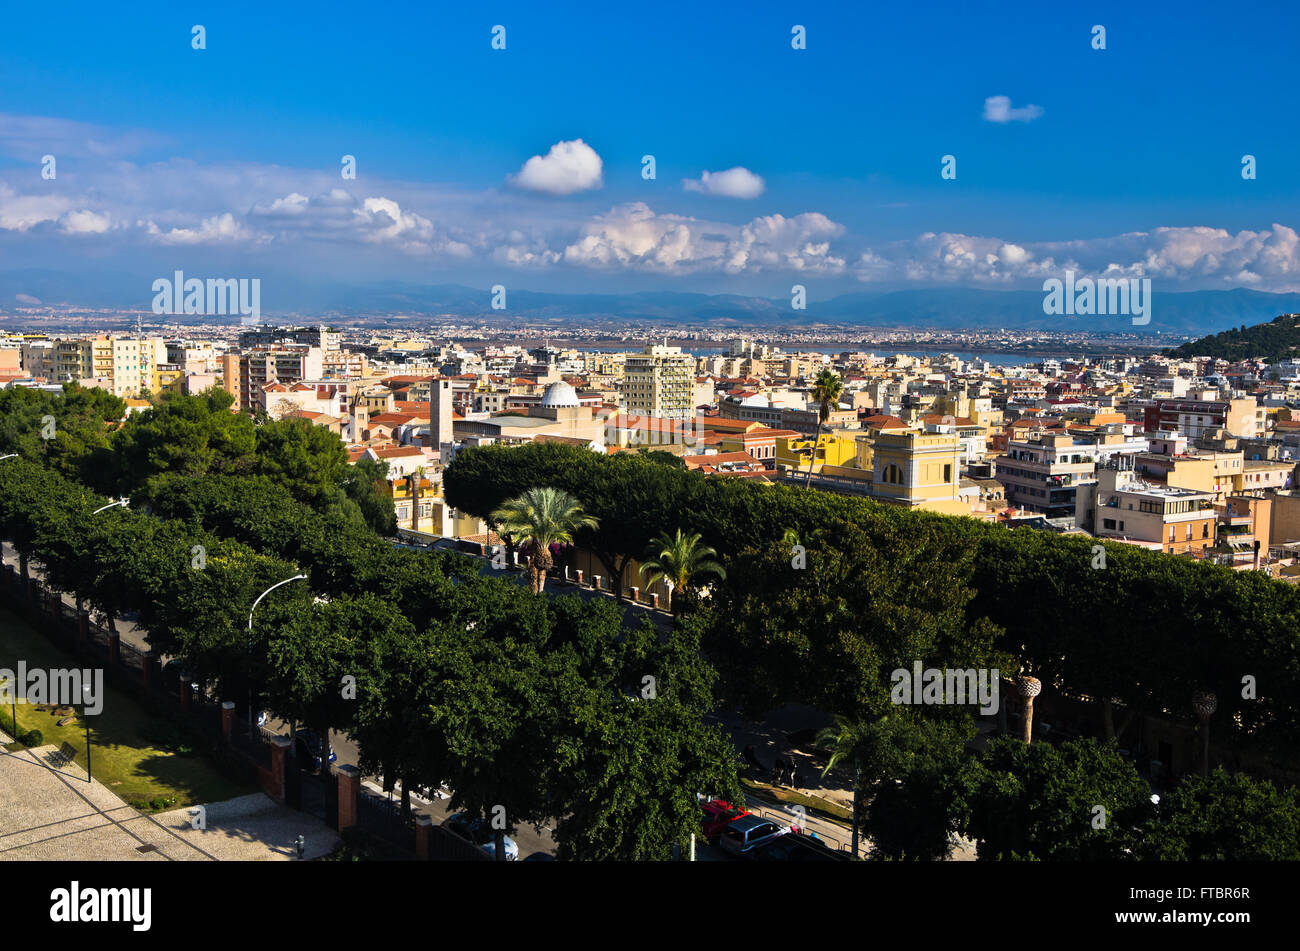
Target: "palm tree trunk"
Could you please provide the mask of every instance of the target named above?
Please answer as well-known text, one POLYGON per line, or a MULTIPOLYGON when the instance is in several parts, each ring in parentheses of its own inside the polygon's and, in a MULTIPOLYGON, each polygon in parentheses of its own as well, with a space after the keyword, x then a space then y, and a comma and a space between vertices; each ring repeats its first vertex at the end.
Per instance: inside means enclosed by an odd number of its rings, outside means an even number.
POLYGON ((413 476, 412 487, 412 532, 418 532, 419 528, 419 476, 413 476))
POLYGON ((815 464, 816 450, 819 444, 822 427, 822 423, 820 421, 815 434, 814 445, 810 453, 810 457, 809 466, 805 481, 805 487, 809 487, 813 468, 815 464))

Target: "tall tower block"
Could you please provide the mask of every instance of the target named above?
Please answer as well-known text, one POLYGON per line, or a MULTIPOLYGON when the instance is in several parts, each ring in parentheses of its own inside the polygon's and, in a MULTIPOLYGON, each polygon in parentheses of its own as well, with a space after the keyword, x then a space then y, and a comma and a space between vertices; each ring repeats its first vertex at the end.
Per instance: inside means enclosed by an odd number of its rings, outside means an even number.
POLYGON ((453 442, 453 402, 452 381, 448 379, 436 379, 432 381, 430 396, 430 448, 440 451, 442 444, 453 442))

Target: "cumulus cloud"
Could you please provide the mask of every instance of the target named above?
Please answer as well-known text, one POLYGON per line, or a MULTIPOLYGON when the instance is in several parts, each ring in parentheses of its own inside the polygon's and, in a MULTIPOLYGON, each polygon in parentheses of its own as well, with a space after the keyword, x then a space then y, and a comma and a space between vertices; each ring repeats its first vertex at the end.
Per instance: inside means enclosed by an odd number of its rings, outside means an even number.
MULTIPOLYGON (((1300 291, 1300 237, 1287 225, 1232 232, 1210 226, 1168 227, 1083 239, 1026 241, 1022 236, 928 232, 903 240, 875 243, 819 212, 739 216, 732 222, 659 211, 642 202, 617 205, 593 216, 582 202, 541 201, 508 189, 481 189, 389 180, 341 183, 336 170, 170 159, 141 165, 122 160, 88 163, 53 187, 30 169, 15 177, 0 169, 0 252, 30 245, 71 260, 91 249, 115 249, 128 256, 158 248, 215 246, 288 267, 327 267, 323 261, 352 261, 364 250, 382 264, 396 252, 439 268, 593 269, 674 275, 785 273, 851 278, 877 285, 952 285, 1037 288, 1069 267, 1079 275, 1158 278, 1164 288, 1249 287, 1271 291, 1300 291)), ((551 194, 600 183, 600 158, 579 139, 526 162, 515 184, 551 194)), ((739 168, 705 174, 684 184, 689 193, 743 195, 750 172, 739 168)), ((20 138, 45 135, 40 123, 28 123, 20 138)), ((88 130, 51 126, 71 140, 88 130)))
POLYGON ((61 220, 62 228, 65 233, 72 234, 102 234, 109 230, 110 220, 108 216, 84 209, 67 213, 61 220))
POLYGON ((238 222, 230 212, 204 219, 194 228, 172 228, 165 231, 152 221, 148 222, 146 226, 147 233, 163 245, 193 245, 217 243, 232 243, 259 239, 238 222))
POLYGON ((1268 230, 1231 232, 1209 227, 1171 227, 1082 240, 1011 243, 999 238, 950 233, 926 233, 908 241, 896 242, 862 251, 851 269, 858 279, 867 282, 965 283, 998 286, 1028 285, 1048 277, 1060 277, 1067 268, 1082 276, 1121 278, 1152 278, 1202 287, 1246 285, 1280 291, 1300 289, 1300 237, 1294 229, 1277 223, 1268 230))
POLYGON ((545 156, 535 155, 526 161, 517 175, 508 176, 508 181, 519 188, 554 195, 566 195, 602 187, 603 164, 599 155, 581 139, 570 141, 561 141, 552 146, 545 156))
POLYGON ((1032 104, 1021 107, 1013 107, 1009 97, 1001 95, 987 97, 984 103, 983 118, 987 121, 1003 124, 1015 121, 1024 122, 1029 122, 1041 116, 1044 112, 1041 107, 1032 104))
POLYGON ((597 267, 620 267, 666 272, 684 273, 713 270, 734 273, 784 269, 836 274, 844 271, 846 260, 830 252, 830 238, 843 234, 843 227, 818 213, 807 213, 788 218, 781 215, 762 216, 740 226, 672 214, 658 215, 642 201, 615 207, 584 227, 582 236, 564 249, 563 260, 568 264, 597 267))
POLYGON ((736 167, 719 172, 704 171, 699 179, 683 179, 684 190, 711 195, 744 199, 751 199, 760 196, 765 188, 765 182, 761 177, 742 167, 736 167))
POLYGON ((71 210, 72 202, 69 198, 56 194, 20 194, 7 185, 0 183, 0 230, 13 231, 26 231, 38 225, 48 222, 56 222, 71 210))

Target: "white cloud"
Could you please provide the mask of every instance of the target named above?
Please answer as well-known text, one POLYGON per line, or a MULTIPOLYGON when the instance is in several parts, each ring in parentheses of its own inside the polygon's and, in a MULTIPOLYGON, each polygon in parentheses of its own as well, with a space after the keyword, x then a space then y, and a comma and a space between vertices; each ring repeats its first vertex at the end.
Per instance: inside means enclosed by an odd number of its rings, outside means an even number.
POLYGON ((760 196, 765 188, 765 182, 761 177, 742 167, 736 167, 719 172, 704 171, 699 179, 683 179, 684 190, 718 196, 745 199, 751 199, 760 196))
MULTIPOLYGON (((583 203, 546 201, 500 187, 475 190, 448 185, 367 179, 362 193, 357 182, 341 182, 336 170, 171 159, 142 165, 122 160, 80 164, 77 174, 46 183, 32 168, 16 176, 0 170, 0 252, 45 242, 43 253, 75 260, 93 248, 139 254, 153 247, 218 246, 288 268, 323 269, 373 253, 359 268, 394 258, 391 250, 437 267, 537 270, 548 268, 623 270, 667 275, 785 273, 853 277, 867 284, 1032 287, 1071 268, 1081 275, 1158 278, 1164 288, 1250 287, 1271 291, 1300 290, 1300 236, 1286 225, 1234 232, 1207 226, 1161 228, 1079 240, 1027 241, 1020 237, 926 232, 901 241, 872 242, 818 212, 743 216, 733 222, 657 211, 643 202, 618 205, 601 214, 589 215, 583 203)), ((599 157, 578 139, 524 165, 532 184, 559 193, 564 176, 571 187, 583 168, 587 185, 600 180, 599 157)), ((691 180, 687 190, 702 194, 734 193, 747 171, 732 169, 691 180)), ((71 140, 86 131, 55 124, 52 128, 71 140)), ((40 123, 30 123, 20 137, 44 136, 40 123)))
POLYGON ((535 155, 526 161, 517 175, 508 176, 508 181, 519 188, 555 195, 566 195, 602 187, 603 164, 599 155, 581 139, 570 141, 561 141, 552 146, 545 156, 535 155))
POLYGON ((1232 232, 1208 227, 1157 228, 1149 232, 1130 232, 1114 236, 1070 241, 1009 243, 999 238, 951 233, 925 233, 914 239, 862 250, 854 264, 853 273, 863 282, 963 283, 1002 286, 1029 285, 1046 277, 1060 277, 1067 267, 1081 276, 1146 277, 1198 287, 1243 285, 1278 291, 1300 290, 1300 237, 1294 229, 1275 223, 1270 230, 1232 232))
POLYGON ((36 164, 44 154, 53 154, 57 160, 66 157, 92 157, 101 159, 125 156, 165 141, 160 135, 138 130, 118 130, 79 121, 50 117, 0 113, 0 154, 36 164))
POLYGON ((844 271, 845 259, 830 253, 829 239, 843 234, 843 227, 818 213, 807 213, 788 218, 781 215, 762 216, 740 226, 672 214, 657 215, 644 202, 635 202, 613 208, 584 227, 581 237, 564 249, 564 263, 593 267, 617 267, 677 273, 716 271, 734 273, 784 269, 835 274, 844 271))
POLYGON ((153 220, 146 224, 147 233, 155 238, 158 243, 166 245, 192 245, 218 243, 232 243, 253 240, 266 240, 266 237, 255 236, 241 225, 230 212, 203 219, 197 228, 172 228, 164 232, 153 220))
POLYGON ((69 213, 62 218, 61 223, 64 232, 70 234, 102 234, 109 230, 110 220, 108 216, 100 214, 87 210, 80 210, 69 213))
POLYGON ((43 223, 57 221, 72 209, 72 200, 60 195, 40 194, 22 195, 6 185, 0 182, 0 230, 15 231, 25 231, 43 223))
POLYGON ((988 121, 1001 124, 1015 121, 1030 122, 1043 114, 1043 108, 1032 104, 1021 107, 1012 107, 1010 98, 1003 95, 997 95, 986 98, 984 105, 983 118, 988 121))

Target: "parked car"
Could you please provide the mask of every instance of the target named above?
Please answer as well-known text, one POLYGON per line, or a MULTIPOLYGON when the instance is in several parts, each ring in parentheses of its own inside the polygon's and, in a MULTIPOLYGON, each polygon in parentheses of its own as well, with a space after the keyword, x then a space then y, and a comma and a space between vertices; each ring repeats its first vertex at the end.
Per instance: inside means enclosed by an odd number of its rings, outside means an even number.
POLYGON ((850 854, 846 851, 833 849, 824 843, 808 835, 793 833, 771 839, 751 850, 746 857, 756 861, 850 861, 850 854))
POLYGON ((723 828, 717 840, 717 844, 723 851, 733 855, 741 856, 746 855, 756 848, 779 837, 791 834, 789 829, 770 820, 750 814, 742 816, 733 820, 723 828))
MULTIPOLYGON (((473 817, 466 813, 457 813, 444 820, 442 825, 463 839, 479 847, 492 856, 496 856, 495 831, 484 817, 473 817)), ((507 861, 516 861, 519 857, 518 845, 508 834, 504 839, 505 857, 507 861)))
MULTIPOLYGON (((320 771, 322 767, 322 751, 324 746, 318 733, 308 728, 302 728, 297 731, 295 738, 295 753, 301 766, 310 766, 311 771, 316 772, 320 771)), ((334 763, 337 759, 337 753, 331 748, 329 755, 329 762, 334 763)))
POLYGON ((706 840, 713 842, 725 827, 739 817, 750 814, 747 810, 732 805, 722 800, 714 800, 702 804, 703 818, 703 829, 706 840))

